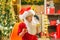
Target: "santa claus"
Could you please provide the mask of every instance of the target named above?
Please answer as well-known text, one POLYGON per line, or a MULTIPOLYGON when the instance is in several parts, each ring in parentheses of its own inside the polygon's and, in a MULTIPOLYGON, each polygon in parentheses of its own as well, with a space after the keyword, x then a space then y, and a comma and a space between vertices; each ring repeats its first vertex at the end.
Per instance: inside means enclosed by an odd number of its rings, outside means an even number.
POLYGON ((37 28, 36 23, 34 20, 34 17, 35 13, 30 7, 26 9, 22 9, 20 12, 19 18, 23 20, 24 21, 20 23, 19 26, 18 31, 18 35, 22 37, 22 40, 37 40, 37 35, 36 37, 37 32, 37 28))

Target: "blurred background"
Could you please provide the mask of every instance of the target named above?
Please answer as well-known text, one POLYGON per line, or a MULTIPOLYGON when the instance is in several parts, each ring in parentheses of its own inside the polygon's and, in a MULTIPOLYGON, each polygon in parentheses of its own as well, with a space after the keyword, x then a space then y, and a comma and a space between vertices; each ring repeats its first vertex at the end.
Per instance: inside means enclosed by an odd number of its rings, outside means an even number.
MULTIPOLYGON (((56 20, 55 22, 58 20, 59 22, 57 24, 59 24, 60 21, 60 0, 0 0, 0 38, 1 40, 9 40, 10 39, 10 35, 11 35, 12 31, 13 30, 14 26, 16 24, 20 22, 20 19, 19 19, 19 12, 21 10, 21 8, 31 7, 36 12, 36 15, 38 15, 39 18, 39 22, 40 22, 40 29, 42 34, 40 35, 41 36, 41 38, 39 38, 39 40, 42 38, 44 40, 44 39, 49 40, 50 37, 49 37, 49 32, 56 32, 56 27, 53 27, 53 29, 54 31, 50 31, 50 30, 53 30, 51 29, 51 24, 50 23, 51 20, 56 20), (51 10, 52 12, 48 11, 47 9, 49 9, 49 8, 55 8, 53 9, 53 12, 52 9, 51 10), (46 10, 46 13, 45 13, 45 10, 46 10), (53 1, 52 3, 51 1, 53 1), (47 37, 48 39, 46 39, 47 37), (45 7, 46 4, 46 7, 45 7), (46 8, 46 9, 45 8, 46 8)), ((56 25, 53 25, 56 26, 56 25)), ((60 31, 58 30, 58 31, 60 31)), ((60 33, 58 32, 58 33, 60 33)), ((52 35, 52 34, 51 34, 52 35)), ((59 36, 59 35, 58 35, 59 36)))

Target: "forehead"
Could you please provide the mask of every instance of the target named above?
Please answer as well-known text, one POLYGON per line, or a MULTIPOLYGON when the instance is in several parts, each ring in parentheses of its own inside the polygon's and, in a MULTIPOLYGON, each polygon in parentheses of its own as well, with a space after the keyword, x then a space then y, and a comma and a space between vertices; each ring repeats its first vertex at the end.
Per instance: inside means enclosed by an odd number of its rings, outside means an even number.
POLYGON ((30 14, 26 17, 32 17, 33 15, 34 14, 30 14))
POLYGON ((29 11, 27 16, 32 16, 34 15, 30 12, 29 11))

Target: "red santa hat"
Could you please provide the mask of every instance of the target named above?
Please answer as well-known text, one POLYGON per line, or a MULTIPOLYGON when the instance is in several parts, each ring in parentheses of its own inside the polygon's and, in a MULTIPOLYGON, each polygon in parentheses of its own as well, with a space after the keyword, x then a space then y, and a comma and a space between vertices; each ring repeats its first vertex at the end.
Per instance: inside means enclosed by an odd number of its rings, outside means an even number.
POLYGON ((19 17, 20 19, 24 19, 31 14, 35 15, 35 12, 30 8, 32 7, 27 7, 29 8, 24 9, 26 8, 21 9, 19 17))

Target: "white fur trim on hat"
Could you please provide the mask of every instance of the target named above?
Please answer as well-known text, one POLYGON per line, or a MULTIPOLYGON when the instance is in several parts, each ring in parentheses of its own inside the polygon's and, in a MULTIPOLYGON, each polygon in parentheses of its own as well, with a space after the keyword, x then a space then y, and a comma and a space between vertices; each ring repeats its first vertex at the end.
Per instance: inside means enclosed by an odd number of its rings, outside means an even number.
POLYGON ((22 20, 23 18, 23 16, 21 15, 19 15, 19 19, 22 20))
POLYGON ((19 15, 20 20, 21 19, 25 19, 28 14, 28 12, 26 11, 21 15, 19 15))
POLYGON ((34 15, 35 15, 35 12, 32 10, 27 11, 30 12, 34 15))
POLYGON ((25 19, 30 13, 34 15, 35 15, 35 12, 32 10, 27 10, 29 11, 25 11, 22 15, 19 15, 20 20, 21 19, 25 19))

